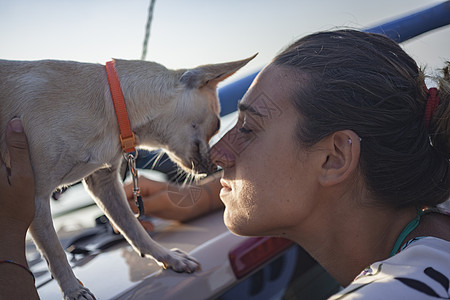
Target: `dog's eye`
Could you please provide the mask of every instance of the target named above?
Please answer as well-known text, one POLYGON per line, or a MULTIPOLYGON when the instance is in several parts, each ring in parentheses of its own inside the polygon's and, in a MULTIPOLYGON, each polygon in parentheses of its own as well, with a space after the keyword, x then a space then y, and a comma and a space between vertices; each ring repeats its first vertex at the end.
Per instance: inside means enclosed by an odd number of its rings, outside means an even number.
POLYGON ((192 123, 192 126, 195 130, 197 128, 197 124, 196 123, 192 123))
POLYGON ((217 121, 217 125, 216 132, 219 131, 221 123, 219 118, 217 121))

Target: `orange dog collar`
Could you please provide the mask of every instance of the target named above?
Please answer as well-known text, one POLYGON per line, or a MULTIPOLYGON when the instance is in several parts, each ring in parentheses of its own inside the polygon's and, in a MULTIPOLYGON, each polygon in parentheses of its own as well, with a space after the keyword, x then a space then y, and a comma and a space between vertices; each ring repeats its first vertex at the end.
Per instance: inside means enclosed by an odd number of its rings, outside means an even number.
POLYGON ((111 94, 114 106, 115 111, 119 126, 120 134, 120 139, 123 151, 128 153, 135 152, 135 148, 136 144, 135 135, 132 131, 128 116, 124 99, 119 80, 114 65, 114 61, 108 61, 105 66, 111 94))

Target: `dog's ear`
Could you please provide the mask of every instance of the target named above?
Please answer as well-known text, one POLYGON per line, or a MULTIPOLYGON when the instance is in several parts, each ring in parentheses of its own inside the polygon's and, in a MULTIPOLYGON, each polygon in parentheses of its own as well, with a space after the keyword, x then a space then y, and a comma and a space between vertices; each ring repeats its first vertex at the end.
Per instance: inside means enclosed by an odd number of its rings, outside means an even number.
POLYGON ((259 53, 256 54, 248 58, 242 60, 224 63, 216 64, 205 65, 197 67, 193 69, 187 70, 180 78, 180 82, 188 87, 192 89, 197 88, 201 88, 207 86, 215 88, 219 82, 234 74, 237 71, 245 65, 259 53))

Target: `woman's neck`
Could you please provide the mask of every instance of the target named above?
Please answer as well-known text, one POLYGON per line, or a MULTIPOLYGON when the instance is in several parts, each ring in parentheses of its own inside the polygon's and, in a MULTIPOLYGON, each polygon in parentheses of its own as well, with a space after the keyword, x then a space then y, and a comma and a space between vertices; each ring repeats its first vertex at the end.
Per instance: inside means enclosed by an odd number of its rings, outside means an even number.
POLYGON ((415 217, 416 213, 414 209, 397 210, 371 206, 362 207, 354 199, 346 202, 353 205, 344 205, 342 197, 334 210, 327 209, 317 210, 321 213, 316 213, 306 220, 304 224, 299 224, 300 228, 292 238, 307 250, 341 285, 346 286, 365 268, 376 261, 387 259, 399 235, 406 225, 415 217))
POLYGON ((416 237, 432 236, 443 240, 450 241, 450 215, 442 213, 436 212, 432 212, 422 216, 419 226, 405 238, 404 242, 412 239, 416 237))

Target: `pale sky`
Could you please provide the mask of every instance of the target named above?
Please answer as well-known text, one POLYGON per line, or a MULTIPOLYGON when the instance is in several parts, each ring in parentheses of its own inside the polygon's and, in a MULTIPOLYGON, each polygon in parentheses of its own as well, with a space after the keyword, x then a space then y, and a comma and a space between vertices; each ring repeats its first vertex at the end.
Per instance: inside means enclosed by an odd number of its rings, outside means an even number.
MULTIPOLYGON (((264 66, 282 48, 299 37, 321 30, 327 30, 344 26, 359 29, 370 27, 442 2, 422 0, 327 0, 323 1, 279 0, 156 0, 148 50, 147 60, 156 61, 170 68, 182 68, 241 59, 258 52, 258 57, 242 70, 235 78, 248 74, 264 66)), ((112 58, 139 59, 141 55, 148 9, 151 0, 0 0, 0 58, 21 60, 58 59, 102 63, 112 58)), ((422 65, 427 64, 429 72, 443 66, 444 60, 450 60, 450 25, 423 37, 416 38, 404 44, 405 49, 422 65)))

